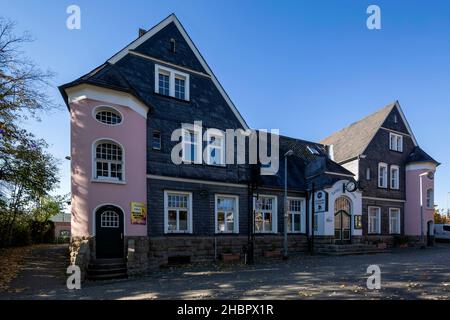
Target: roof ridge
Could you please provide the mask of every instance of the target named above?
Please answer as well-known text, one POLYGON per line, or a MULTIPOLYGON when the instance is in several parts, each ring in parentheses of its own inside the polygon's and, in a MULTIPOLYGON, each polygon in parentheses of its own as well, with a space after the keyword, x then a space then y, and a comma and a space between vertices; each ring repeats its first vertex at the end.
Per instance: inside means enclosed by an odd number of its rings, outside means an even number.
POLYGON ((366 116, 354 122, 339 130, 332 133, 323 139, 321 140, 320 144, 325 144, 321 141, 324 141, 340 132, 342 132, 348 129, 357 124, 359 124, 370 118, 371 118, 383 111, 387 109, 391 109, 392 110, 395 106, 397 102, 397 101, 390 103, 366 116))

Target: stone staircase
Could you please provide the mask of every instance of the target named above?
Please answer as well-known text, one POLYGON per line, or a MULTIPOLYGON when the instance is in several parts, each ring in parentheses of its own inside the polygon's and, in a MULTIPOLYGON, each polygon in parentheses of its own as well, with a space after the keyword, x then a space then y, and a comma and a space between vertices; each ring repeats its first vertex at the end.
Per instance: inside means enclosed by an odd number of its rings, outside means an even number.
POLYGON ((348 255, 369 254, 384 253, 391 251, 388 249, 379 249, 376 245, 370 244, 344 244, 340 245, 334 244, 321 244, 315 246, 315 253, 323 255, 339 256, 348 255))
POLYGON ((87 278, 90 280, 101 280, 122 279, 127 278, 127 264, 125 259, 96 259, 93 263, 88 265, 87 274, 87 278))

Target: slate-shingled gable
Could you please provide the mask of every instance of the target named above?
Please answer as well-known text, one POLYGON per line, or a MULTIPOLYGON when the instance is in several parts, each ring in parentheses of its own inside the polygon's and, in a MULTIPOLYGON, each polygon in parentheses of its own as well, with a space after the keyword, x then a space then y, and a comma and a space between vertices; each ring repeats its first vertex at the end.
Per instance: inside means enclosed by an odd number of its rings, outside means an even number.
POLYGON ((334 145, 334 160, 339 163, 352 159, 362 154, 376 133, 382 125, 391 111, 395 107, 396 103, 392 103, 372 114, 329 136, 321 141, 322 144, 327 145, 334 145))

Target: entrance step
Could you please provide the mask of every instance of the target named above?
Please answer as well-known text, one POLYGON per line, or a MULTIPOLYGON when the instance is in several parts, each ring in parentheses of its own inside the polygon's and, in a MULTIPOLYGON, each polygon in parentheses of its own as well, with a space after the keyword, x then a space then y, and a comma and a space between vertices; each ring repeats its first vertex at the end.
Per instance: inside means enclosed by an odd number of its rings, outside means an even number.
POLYGON ((97 259, 92 263, 88 265, 87 276, 89 280, 99 280, 122 279, 127 278, 127 265, 125 259, 97 259))
POLYGON ((334 244, 336 245, 316 245, 315 250, 318 254, 327 255, 337 256, 346 255, 371 254, 391 252, 386 249, 379 249, 376 245, 366 244, 344 244, 340 245, 334 244))

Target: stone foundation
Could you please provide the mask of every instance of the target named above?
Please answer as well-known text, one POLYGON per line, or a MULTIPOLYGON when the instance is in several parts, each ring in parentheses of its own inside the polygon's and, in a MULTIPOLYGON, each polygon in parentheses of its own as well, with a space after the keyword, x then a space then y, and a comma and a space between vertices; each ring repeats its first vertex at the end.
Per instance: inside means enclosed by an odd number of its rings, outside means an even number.
POLYGON ((149 241, 148 237, 134 237, 130 236, 126 238, 126 248, 127 268, 127 272, 129 276, 134 276, 144 274, 148 269, 149 259, 148 255, 149 251, 149 241))
MULTIPOLYGON (((222 253, 236 253, 241 255, 241 261, 244 262, 246 248, 248 248, 248 240, 247 236, 227 236, 207 237, 179 236, 168 236, 164 237, 155 237, 149 238, 149 255, 148 259, 150 268, 155 268, 169 264, 169 258, 184 257, 192 263, 201 263, 219 261, 221 257, 222 253)), ((275 252, 282 253, 284 239, 282 235, 267 235, 261 236, 255 235, 254 260, 263 259, 265 252, 275 252)), ((305 235, 288 236, 288 249, 290 254, 294 254, 308 251, 307 240, 305 235)))
POLYGON ((69 260, 70 265, 75 265, 79 267, 81 271, 81 280, 84 281, 86 277, 88 266, 93 257, 95 258, 95 249, 94 238, 90 237, 72 237, 70 241, 69 250, 70 257, 69 260))

